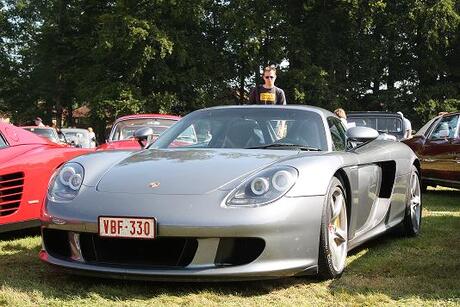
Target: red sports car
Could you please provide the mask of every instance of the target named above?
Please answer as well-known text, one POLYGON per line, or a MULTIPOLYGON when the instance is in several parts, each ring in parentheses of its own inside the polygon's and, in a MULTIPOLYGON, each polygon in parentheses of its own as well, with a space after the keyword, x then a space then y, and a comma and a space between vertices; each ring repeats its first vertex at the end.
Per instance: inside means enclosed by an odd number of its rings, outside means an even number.
POLYGON ((457 112, 435 117, 426 124, 411 139, 403 140, 411 148, 421 160, 422 187, 439 185, 456 188, 460 188, 460 112, 457 112))
POLYGON ((133 137, 135 131, 140 128, 147 127, 152 128, 153 132, 152 138, 149 142, 154 140, 163 132, 179 120, 181 120, 179 116, 159 114, 138 114, 134 115, 123 116, 116 120, 112 127, 109 137, 106 143, 99 146, 97 150, 131 149, 140 149, 141 147, 139 143, 133 137))
POLYGON ((41 207, 46 194, 50 178, 56 169, 65 162, 79 155, 89 152, 89 150, 73 148, 57 144, 35 134, 15 126, 0 122, 0 232, 9 231, 38 226, 41 207))

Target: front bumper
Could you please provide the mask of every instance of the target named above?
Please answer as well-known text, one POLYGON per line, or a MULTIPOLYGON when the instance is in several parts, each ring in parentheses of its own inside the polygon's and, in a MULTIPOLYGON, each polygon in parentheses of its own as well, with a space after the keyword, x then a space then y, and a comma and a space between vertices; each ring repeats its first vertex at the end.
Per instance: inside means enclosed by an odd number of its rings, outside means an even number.
POLYGON ((161 280, 237 280, 271 278, 304 274, 316 274, 317 267, 320 227, 324 196, 298 197, 284 197, 274 203, 256 208, 230 208, 219 205, 224 196, 220 194, 175 196, 167 195, 132 195, 120 193, 103 193, 94 191, 83 194, 70 204, 58 204, 48 203, 42 217, 43 247, 39 257, 42 261, 79 273, 106 277, 161 280), (164 240, 182 238, 196 242, 196 249, 192 251, 189 262, 178 265, 168 265, 125 263, 113 263, 93 257, 86 259, 79 242, 80 237, 90 236, 98 241, 97 217, 106 215, 126 217, 154 216, 158 222, 158 239, 164 240), (69 248, 68 253, 56 253, 47 244, 46 232, 50 230, 65 232, 69 248), (245 261, 234 261, 230 260, 225 263, 219 261, 221 253, 227 253, 236 259, 239 255, 252 253, 254 257, 245 261), (235 242, 246 241, 244 248, 234 248, 234 244, 222 244, 226 242, 235 242), (264 243, 255 251, 256 247, 250 245, 255 241, 264 243))

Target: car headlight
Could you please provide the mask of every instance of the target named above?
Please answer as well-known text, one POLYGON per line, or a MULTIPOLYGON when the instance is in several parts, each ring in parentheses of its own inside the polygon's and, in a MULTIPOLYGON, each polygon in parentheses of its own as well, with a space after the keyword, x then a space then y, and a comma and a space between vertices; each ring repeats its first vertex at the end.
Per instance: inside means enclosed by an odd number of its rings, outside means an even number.
POLYGON ((295 168, 288 166, 276 166, 262 171, 246 180, 231 193, 226 202, 226 205, 236 207, 243 206, 258 207, 273 202, 285 195, 295 183, 298 176, 298 172, 295 168))
POLYGON ((84 174, 84 168, 79 164, 74 162, 70 162, 63 165, 55 174, 49 185, 48 194, 49 199, 55 202, 66 202, 74 199, 77 195, 83 182, 84 174))

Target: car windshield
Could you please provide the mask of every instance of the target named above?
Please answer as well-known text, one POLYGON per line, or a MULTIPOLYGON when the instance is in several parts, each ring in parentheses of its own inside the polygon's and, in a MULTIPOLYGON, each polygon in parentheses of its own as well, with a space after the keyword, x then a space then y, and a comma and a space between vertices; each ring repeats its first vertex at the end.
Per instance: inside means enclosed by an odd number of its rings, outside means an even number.
POLYGON ((176 122, 176 120, 169 119, 149 118, 140 118, 136 119, 124 120, 116 124, 112 131, 110 139, 112 141, 124 140, 129 139, 133 137, 135 131, 140 128, 147 127, 152 127, 154 136, 158 136, 176 122))
POLYGON ((164 133, 152 144, 150 148, 167 148, 178 147, 201 148, 246 148, 295 149, 296 146, 309 150, 327 150, 326 131, 320 114, 313 111, 296 109, 278 108, 242 107, 238 108, 206 109, 194 112, 184 118, 176 125, 164 133))
POLYGON ((62 129, 61 131, 63 132, 68 141, 75 144, 76 145, 81 145, 81 147, 88 147, 90 142, 89 137, 89 133, 83 130, 68 130, 62 129))
POLYGON ((50 128, 25 128, 25 129, 34 133, 38 135, 46 138, 52 141, 52 142, 59 143, 60 141, 58 136, 55 130, 50 128))
POLYGON ((357 117, 349 116, 348 120, 347 118, 348 123, 357 126, 362 126, 372 128, 380 132, 391 133, 403 133, 402 124, 402 119, 395 117, 357 117))

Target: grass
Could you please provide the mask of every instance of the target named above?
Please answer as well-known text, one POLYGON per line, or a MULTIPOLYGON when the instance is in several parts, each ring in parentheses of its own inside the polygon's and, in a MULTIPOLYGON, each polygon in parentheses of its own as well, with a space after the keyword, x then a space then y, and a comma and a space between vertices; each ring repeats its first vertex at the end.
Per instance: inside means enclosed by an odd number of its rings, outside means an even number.
POLYGON ((348 265, 343 277, 337 280, 321 282, 313 278, 288 278, 270 281, 230 283, 171 283, 126 281, 81 277, 62 273, 40 262, 37 257, 40 247, 40 239, 37 232, 19 232, 0 235, 0 305, 39 305, 46 306, 105 305, 140 306, 145 305, 203 305, 218 306, 222 305, 239 306, 270 305, 290 306, 295 305, 410 305, 436 305, 451 306, 460 305, 460 191, 439 188, 424 193, 424 202, 422 232, 418 238, 402 238, 394 234, 387 234, 351 252, 348 258, 348 265))

